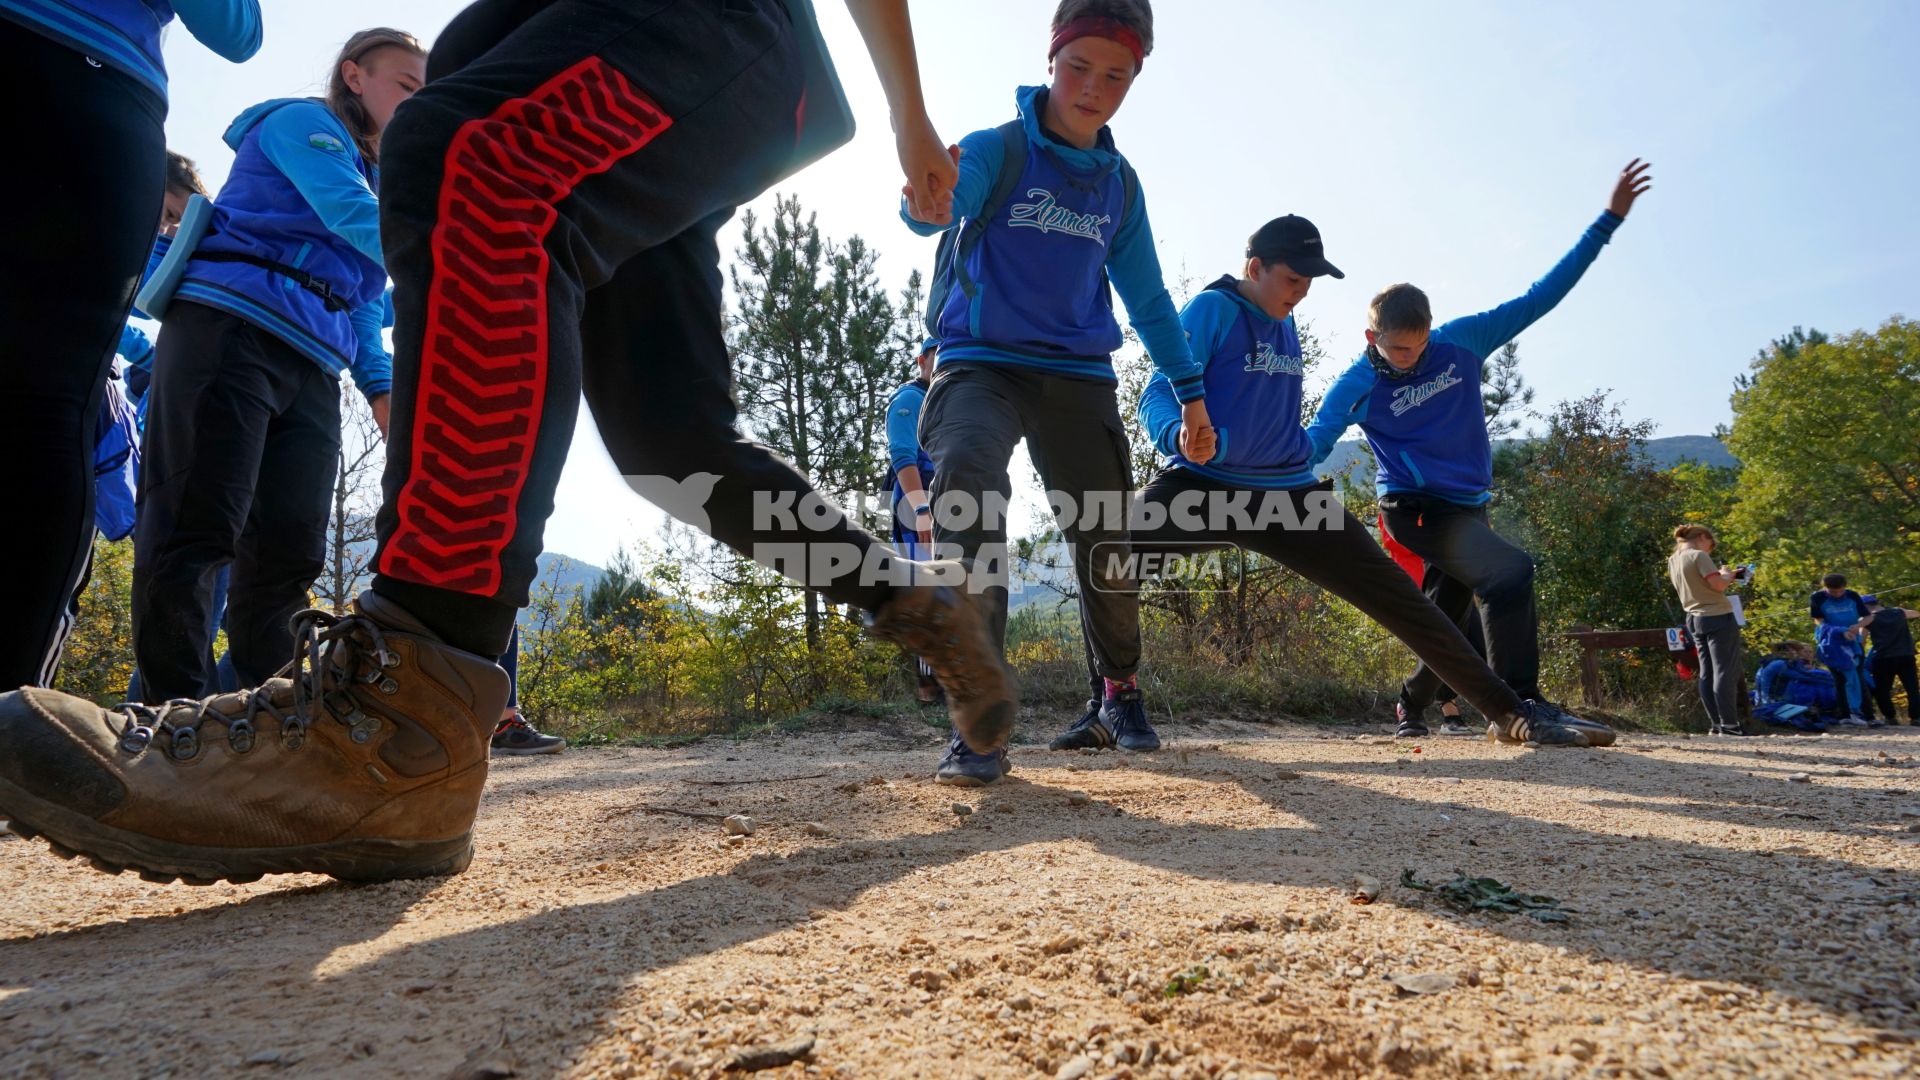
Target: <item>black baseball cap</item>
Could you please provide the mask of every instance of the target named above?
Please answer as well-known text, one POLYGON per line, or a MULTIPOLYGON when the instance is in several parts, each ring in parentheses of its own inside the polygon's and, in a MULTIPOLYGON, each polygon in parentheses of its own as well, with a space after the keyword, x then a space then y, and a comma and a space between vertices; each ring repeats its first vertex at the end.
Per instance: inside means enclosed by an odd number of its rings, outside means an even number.
POLYGON ((1326 276, 1343 280, 1344 274, 1324 258, 1322 240, 1318 229, 1308 220, 1297 215, 1289 215, 1270 220, 1248 239, 1247 256, 1266 262, 1283 262, 1296 273, 1311 277, 1326 276))

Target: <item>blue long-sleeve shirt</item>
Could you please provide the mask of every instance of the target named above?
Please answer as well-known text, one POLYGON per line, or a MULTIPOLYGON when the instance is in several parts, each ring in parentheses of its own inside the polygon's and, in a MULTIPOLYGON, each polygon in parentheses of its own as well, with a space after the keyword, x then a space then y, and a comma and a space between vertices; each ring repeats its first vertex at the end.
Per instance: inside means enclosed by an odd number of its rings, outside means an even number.
POLYGON ((1065 273, 1049 273, 1047 244, 1071 245, 1090 239, 1105 245, 1105 258, 1091 268, 1110 281, 1157 370, 1166 375, 1183 403, 1204 397, 1199 365, 1190 352, 1161 271, 1143 191, 1136 186, 1129 202, 1121 206, 1120 156, 1105 128, 1095 148, 1083 149, 1055 141, 1041 126, 1045 87, 1021 87, 1016 96, 1029 148, 1028 163, 1006 163, 1003 140, 995 128, 973 132, 962 140, 951 225, 933 225, 914 220, 903 203, 900 217, 918 235, 932 236, 981 214, 1003 167, 1019 169, 1033 182, 1017 185, 1006 206, 999 207, 980 246, 1026 243, 1030 248, 981 260, 989 272, 996 264, 1010 272, 1032 272, 1045 291, 995 283, 990 272, 978 275, 985 298, 952 329, 942 322, 939 363, 966 361, 1015 364, 1070 375, 1115 381, 1109 355, 1122 341, 1103 283, 1088 276, 1081 261, 1070 261, 1065 273), (1098 202, 1078 215, 1054 203, 1071 197, 1042 183, 1066 171, 1112 201, 1111 211, 1098 202), (1118 219, 1110 238, 1101 231, 1118 219))
POLYGON ((49 38, 139 80, 165 101, 167 94, 167 78, 161 50, 161 32, 176 15, 193 36, 217 55, 239 64, 255 55, 264 39, 259 0, 0 0, 0 17, 28 27, 49 38))
POLYGON ((927 386, 918 379, 900 386, 889 400, 885 430, 888 447, 890 472, 895 475, 908 466, 914 466, 923 472, 923 483, 930 475, 932 464, 930 459, 923 451, 917 434, 920 415, 927 393, 927 386))
POLYGON ((1349 426, 1360 425, 1378 461, 1376 488, 1383 493, 1426 493, 1465 505, 1486 503, 1492 482, 1492 456, 1480 392, 1486 358, 1554 308, 1573 289, 1623 219, 1604 211, 1566 256, 1522 296, 1485 312, 1449 321, 1432 331, 1429 347, 1411 370, 1388 377, 1370 356, 1364 354, 1333 383, 1308 430, 1315 466, 1325 460, 1349 426))
POLYGON ((1202 366, 1209 415, 1216 432, 1216 453, 1208 463, 1194 463, 1181 456, 1177 443, 1182 411, 1169 380, 1158 372, 1148 380, 1136 412, 1156 448, 1170 463, 1226 483, 1263 490, 1292 489, 1311 485, 1310 448, 1301 425, 1304 362, 1297 329, 1291 316, 1277 321, 1239 293, 1239 280, 1229 275, 1218 279, 1189 301, 1178 315, 1195 357, 1202 366))

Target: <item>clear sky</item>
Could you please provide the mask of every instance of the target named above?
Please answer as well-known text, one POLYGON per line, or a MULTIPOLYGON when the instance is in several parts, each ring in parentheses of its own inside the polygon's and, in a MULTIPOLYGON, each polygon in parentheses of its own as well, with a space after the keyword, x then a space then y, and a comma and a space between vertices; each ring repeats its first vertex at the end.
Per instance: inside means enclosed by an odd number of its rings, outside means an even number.
MULTIPOLYGON (((1636 154, 1654 162, 1654 186, 1568 301, 1521 337, 1522 369, 1544 405, 1606 388, 1630 418, 1652 418, 1662 435, 1704 434, 1728 419, 1730 381, 1768 340, 1798 324, 1835 332, 1874 327, 1896 313, 1920 317, 1920 85, 1910 61, 1920 30, 1920 4, 1905 0, 1556 4, 1482 0, 1340 3, 1333 0, 1160 0, 1154 53, 1113 126, 1118 145, 1140 172, 1166 273, 1206 280, 1237 267, 1247 234, 1269 217, 1296 212, 1314 219, 1346 281, 1320 280, 1300 310, 1339 359, 1358 355, 1365 302, 1382 286, 1405 279, 1428 290, 1441 320, 1514 297, 1558 259, 1602 206, 1618 168, 1636 154)), ((173 84, 169 144, 196 158, 215 187, 232 159, 219 136, 234 114, 267 97, 317 93, 338 45, 355 29, 394 22, 428 40, 464 5, 456 0, 336 0, 314 4, 268 1, 263 52, 239 68, 211 56, 176 26, 165 47, 173 84)), ((948 141, 1011 117, 1014 86, 1044 81, 1049 0, 938 0, 913 9, 932 119, 948 141)), ((879 87, 845 10, 834 0, 814 0, 861 126, 853 144, 785 184, 837 239, 858 233, 881 253, 880 275, 893 286, 930 260, 932 242, 912 237, 895 217, 900 179, 879 87)), ((600 562, 622 538, 650 535, 660 517, 623 486, 584 415, 546 539, 549 549, 600 562)))

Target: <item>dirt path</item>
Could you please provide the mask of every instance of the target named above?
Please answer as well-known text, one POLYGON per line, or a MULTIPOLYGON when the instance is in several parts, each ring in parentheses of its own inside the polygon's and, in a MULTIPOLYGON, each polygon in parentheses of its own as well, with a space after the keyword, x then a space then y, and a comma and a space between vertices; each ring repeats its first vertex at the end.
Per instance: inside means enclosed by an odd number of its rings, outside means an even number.
POLYGON ((967 793, 928 782, 937 735, 914 727, 496 763, 473 869, 452 880, 349 889, 317 879, 279 878, 244 887, 155 887, 52 860, 39 842, 0 841, 0 1075, 74 1077, 712 1075, 745 1047, 816 1036, 812 1060, 760 1075, 1260 1077, 1264 1074, 1910 1076, 1920 1055, 1920 731, 1751 742, 1632 737, 1612 752, 1535 752, 1436 738, 1413 748, 1355 739, 1355 733, 1217 722, 1168 730, 1169 748, 1152 756, 1017 751, 1013 782, 967 793), (1570 921, 1455 913, 1397 882, 1404 867, 1437 882, 1460 870, 1561 899, 1570 921), (754 835, 729 844, 718 821, 649 811, 647 806, 756 818, 754 835), (1406 994, 1389 978, 1436 974, 1437 994, 1406 994), (1375 904, 1350 903, 1359 873, 1385 884, 1375 904), (1171 996, 1171 978, 1208 972, 1171 996))

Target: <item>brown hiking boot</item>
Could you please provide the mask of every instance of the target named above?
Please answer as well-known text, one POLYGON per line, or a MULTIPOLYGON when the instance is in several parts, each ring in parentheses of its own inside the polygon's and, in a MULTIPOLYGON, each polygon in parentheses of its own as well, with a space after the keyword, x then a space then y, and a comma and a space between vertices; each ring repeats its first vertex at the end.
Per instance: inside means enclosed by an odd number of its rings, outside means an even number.
POLYGON ((81 856, 106 873, 132 869, 150 881, 247 882, 270 873, 318 873, 356 882, 459 873, 471 859, 471 831, 487 769, 489 736, 507 701, 508 678, 493 660, 452 649, 391 601, 368 591, 343 616, 309 609, 293 618, 297 657, 279 676, 255 690, 151 706, 128 703, 110 710, 62 693, 32 688, 0 695, 0 815, 16 834, 45 837, 57 856, 81 856))
MULTIPOLYGON (((1008 742, 1018 705, 1014 678, 992 638, 978 604, 955 584, 914 584, 895 587, 891 601, 868 617, 868 629, 877 637, 900 645, 923 659, 932 670, 946 694, 952 724, 970 749, 981 754, 992 754, 1008 742)), ((916 580, 965 582, 968 572, 958 561, 913 563, 916 580)))

